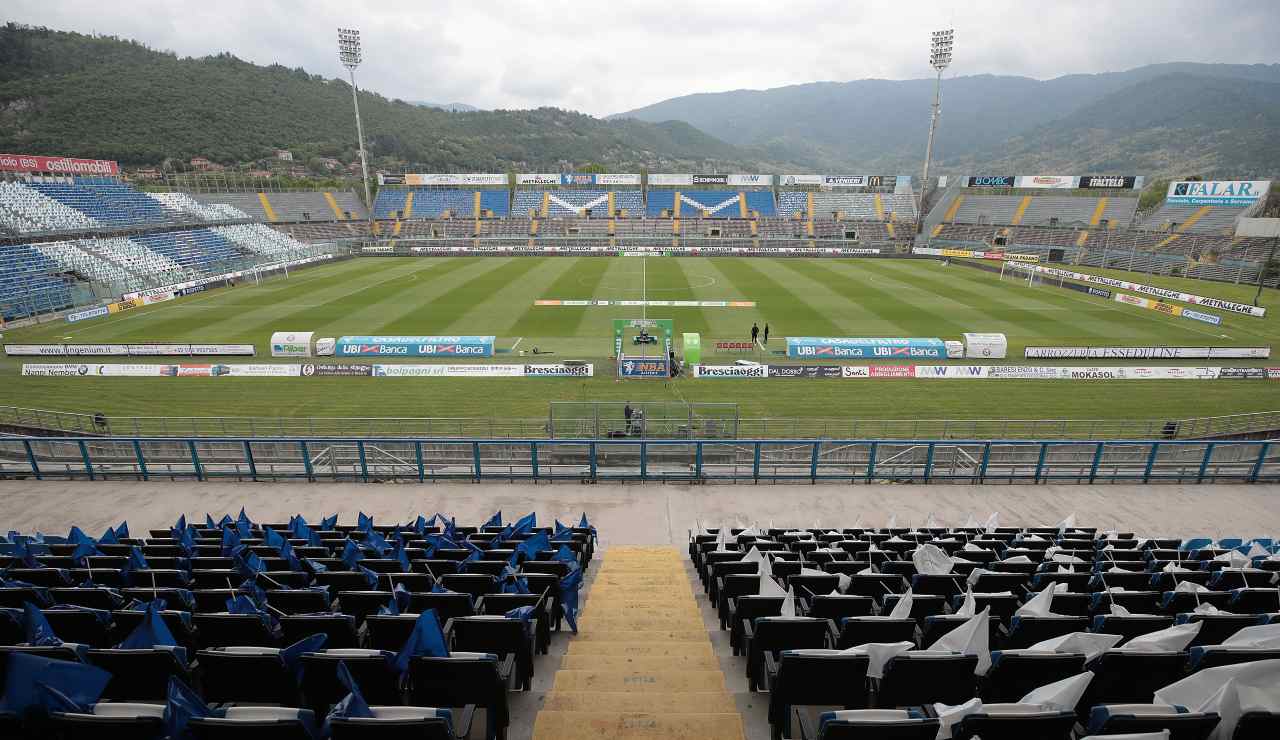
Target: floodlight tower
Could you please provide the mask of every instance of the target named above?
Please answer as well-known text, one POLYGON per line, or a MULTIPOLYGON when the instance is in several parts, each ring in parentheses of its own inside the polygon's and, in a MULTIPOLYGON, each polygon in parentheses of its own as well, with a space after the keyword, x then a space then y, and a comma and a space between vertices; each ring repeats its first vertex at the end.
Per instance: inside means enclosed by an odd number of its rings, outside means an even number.
POLYGON ((356 29, 338 28, 338 53, 341 63, 348 68, 350 76, 361 163, 365 201, 370 221, 373 221, 373 204, 371 197, 367 159, 358 101, 358 90, 355 78, 355 70, 362 60, 360 31, 356 29))
POLYGON ((937 123, 940 113, 940 102, 941 80, 943 72, 951 63, 954 38, 954 29, 947 29, 932 32, 929 63, 936 71, 935 99, 933 103, 921 187, 921 198, 920 207, 917 212, 917 235, 921 231, 924 215, 923 211, 928 191, 933 142, 937 123))

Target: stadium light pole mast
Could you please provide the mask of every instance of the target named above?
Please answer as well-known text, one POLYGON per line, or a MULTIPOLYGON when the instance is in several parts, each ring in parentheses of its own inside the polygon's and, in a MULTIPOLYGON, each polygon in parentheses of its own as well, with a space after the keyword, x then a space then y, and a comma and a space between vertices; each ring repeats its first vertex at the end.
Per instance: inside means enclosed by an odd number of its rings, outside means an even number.
POLYGON ((366 152, 358 101, 358 90, 355 78, 355 70, 362 60, 360 31, 356 29, 338 28, 338 52, 341 63, 349 70, 362 171, 365 201, 369 219, 372 224, 374 216, 371 196, 366 152))
POLYGON ((947 29, 933 32, 931 41, 930 64, 936 71, 935 97, 932 106, 930 124, 922 177, 920 207, 917 212, 916 234, 920 233, 923 225, 925 200, 928 194, 932 150, 936 126, 940 113, 940 97, 942 72, 951 64, 954 35, 954 29, 947 29))

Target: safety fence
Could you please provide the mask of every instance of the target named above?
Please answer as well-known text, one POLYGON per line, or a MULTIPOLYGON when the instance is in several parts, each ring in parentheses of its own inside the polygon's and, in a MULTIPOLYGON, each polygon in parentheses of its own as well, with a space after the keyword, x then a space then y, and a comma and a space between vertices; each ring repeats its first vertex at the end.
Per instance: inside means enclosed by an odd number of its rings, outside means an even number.
POLYGON ((595 481, 926 483, 1220 483, 1280 482, 1280 442, 1256 441, 1203 442, 1183 441, 736 440, 554 440, 442 439, 58 438, 0 438, 0 477, 71 480, 231 479, 253 481, 284 480, 382 482, 554 480, 595 481))
POLYGON ((622 433, 629 438, 662 439, 766 438, 1099 440, 1106 439, 1198 439, 1272 433, 1280 429, 1280 411, 1175 419, 873 419, 802 417, 740 417, 735 404, 672 404, 668 402, 636 402, 633 406, 646 410, 646 423, 626 425, 623 402, 553 402, 547 417, 528 418, 508 417, 155 417, 100 415, 0 405, 0 430, 73 436, 179 437, 508 438, 605 438, 622 433))

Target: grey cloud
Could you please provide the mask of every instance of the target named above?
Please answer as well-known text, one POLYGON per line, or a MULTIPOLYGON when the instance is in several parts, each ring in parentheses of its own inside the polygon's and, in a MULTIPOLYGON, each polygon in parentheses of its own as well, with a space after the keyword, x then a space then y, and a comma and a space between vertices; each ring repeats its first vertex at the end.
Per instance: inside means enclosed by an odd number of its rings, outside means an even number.
POLYGON ((603 115, 690 93, 872 77, 897 79, 929 76, 926 60, 929 30, 953 24, 957 30, 956 61, 948 75, 1007 74, 1041 78, 1123 69, 1161 61, 1272 63, 1278 61, 1274 40, 1280 30, 1280 3, 1273 0, 1130 0, 1126 2, 990 0, 873 3, 832 0, 699 0, 670 5, 637 0, 445 0, 350 3, 337 0, 122 0, 112 4, 80 0, 8 0, 4 19, 62 29, 118 35, 193 57, 226 51, 259 64, 278 63, 328 77, 345 75, 335 57, 334 38, 337 25, 360 26, 365 42, 365 62, 359 72, 361 86, 391 97, 416 100, 458 100, 488 108, 551 105, 603 115))

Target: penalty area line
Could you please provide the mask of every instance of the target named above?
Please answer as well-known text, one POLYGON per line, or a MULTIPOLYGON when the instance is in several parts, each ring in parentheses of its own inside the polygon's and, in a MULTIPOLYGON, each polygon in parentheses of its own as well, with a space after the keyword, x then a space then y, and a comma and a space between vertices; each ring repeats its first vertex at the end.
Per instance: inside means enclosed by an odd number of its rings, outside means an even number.
POLYGON ((509 351, 514 352, 521 342, 523 341, 523 337, 518 337, 514 344, 511 347, 509 351))

